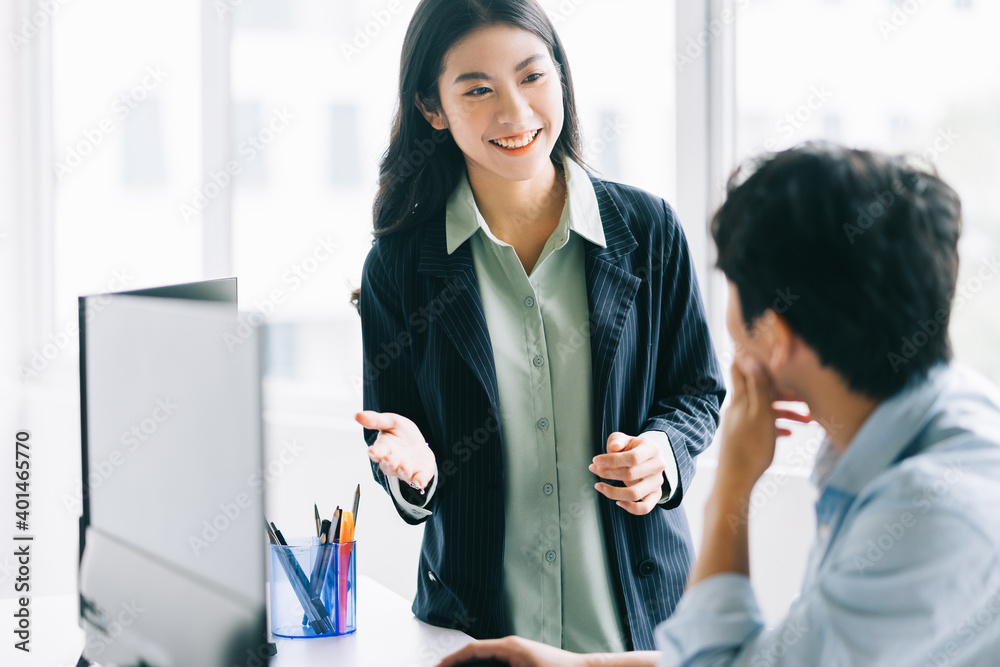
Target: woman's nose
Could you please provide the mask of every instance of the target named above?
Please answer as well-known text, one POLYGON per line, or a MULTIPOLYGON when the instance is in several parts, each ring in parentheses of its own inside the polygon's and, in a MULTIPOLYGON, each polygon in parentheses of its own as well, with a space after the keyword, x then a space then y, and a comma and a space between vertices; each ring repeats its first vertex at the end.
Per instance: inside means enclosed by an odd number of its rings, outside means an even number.
POLYGON ((525 95, 518 91, 509 91, 500 94, 500 107, 497 120, 502 124, 516 126, 520 126, 526 124, 533 114, 531 107, 525 95))

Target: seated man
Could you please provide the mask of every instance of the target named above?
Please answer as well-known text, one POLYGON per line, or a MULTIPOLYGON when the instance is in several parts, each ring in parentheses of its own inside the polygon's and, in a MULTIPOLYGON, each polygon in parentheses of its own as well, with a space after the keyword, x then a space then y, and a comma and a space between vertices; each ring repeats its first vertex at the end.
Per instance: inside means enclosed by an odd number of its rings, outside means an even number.
POLYGON ((721 269, 729 281, 728 327, 736 345, 732 401, 722 420, 718 471, 705 512, 704 539, 685 593, 673 616, 656 629, 658 652, 592 656, 567 653, 514 638, 474 643, 441 663, 450 666, 472 657, 497 657, 513 665, 623 666, 630 665, 838 665, 891 666, 1000 665, 1000 400, 994 386, 953 364, 947 328, 957 279, 960 200, 949 186, 905 160, 820 144, 809 144, 766 158, 740 185, 735 185, 711 224, 721 269), (766 629, 749 582, 748 534, 745 514, 752 488, 773 460, 776 436, 788 433, 774 421, 797 416, 774 405, 773 399, 802 400, 828 433, 812 474, 819 493, 816 508, 818 530, 801 593, 780 625, 766 629))

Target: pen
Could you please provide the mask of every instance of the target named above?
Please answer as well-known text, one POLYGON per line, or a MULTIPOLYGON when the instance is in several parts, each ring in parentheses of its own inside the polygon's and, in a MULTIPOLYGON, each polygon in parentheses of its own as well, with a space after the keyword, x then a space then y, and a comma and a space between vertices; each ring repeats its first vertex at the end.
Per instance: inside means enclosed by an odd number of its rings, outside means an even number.
POLYGON ((360 496, 360 484, 358 484, 355 491, 353 504, 352 511, 352 517, 356 525, 357 519, 359 506, 360 496))
MULTIPOLYGON (((325 580, 328 567, 329 557, 329 549, 322 548, 318 550, 318 555, 314 563, 310 578, 310 588, 314 597, 321 597, 323 581, 325 580)), ((323 520, 321 524, 320 544, 325 546, 328 542, 328 538, 327 534, 330 523, 330 520, 323 520)))
POLYGON ((332 532, 327 542, 339 542, 340 531, 341 527, 342 515, 343 513, 340 507, 338 506, 334 514, 335 525, 331 525, 332 532))
POLYGON ((352 512, 344 511, 341 514, 340 542, 345 543, 353 541, 354 537, 354 518, 352 512))
POLYGON ((332 557, 333 551, 332 542, 331 521, 324 519, 321 524, 320 539, 320 545, 332 545, 328 547, 319 549, 319 556, 314 564, 313 570, 310 579, 311 592, 316 597, 321 597, 324 583, 328 575, 329 567, 332 557))
POLYGON ((317 531, 317 536, 321 538, 322 532, 320 514, 317 506, 314 502, 314 509, 315 519, 317 531))
POLYGON ((341 523, 339 539, 340 544, 336 546, 338 553, 338 597, 337 632, 346 632, 347 603, 349 580, 349 569, 353 544, 354 526, 353 513, 344 510, 341 514, 341 523))

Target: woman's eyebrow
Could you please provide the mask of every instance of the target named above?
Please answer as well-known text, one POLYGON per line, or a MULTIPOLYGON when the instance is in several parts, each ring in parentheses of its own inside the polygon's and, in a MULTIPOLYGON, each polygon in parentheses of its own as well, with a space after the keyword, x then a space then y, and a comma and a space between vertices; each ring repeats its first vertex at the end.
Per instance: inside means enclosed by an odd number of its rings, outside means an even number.
POLYGON ((544 59, 546 56, 546 54, 538 53, 527 58, 517 65, 514 72, 518 72, 524 69, 537 60, 544 59))
MULTIPOLYGON (((452 85, 454 85, 471 80, 492 80, 492 77, 485 73, 481 72, 469 72, 458 75, 452 85)), ((539 53, 530 56, 518 64, 515 69, 515 73, 521 71, 537 60, 545 58, 546 54, 539 53)))

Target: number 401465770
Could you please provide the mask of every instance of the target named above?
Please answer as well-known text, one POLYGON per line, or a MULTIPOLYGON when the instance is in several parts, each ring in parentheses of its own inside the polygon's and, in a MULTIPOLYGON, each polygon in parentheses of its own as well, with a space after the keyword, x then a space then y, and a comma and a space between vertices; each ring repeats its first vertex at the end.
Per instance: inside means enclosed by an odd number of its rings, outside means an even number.
POLYGON ((25 431, 19 431, 16 436, 15 459, 15 476, 18 480, 15 485, 17 491, 15 495, 16 501, 16 527, 23 531, 28 530, 28 521, 30 506, 30 434, 25 431))

